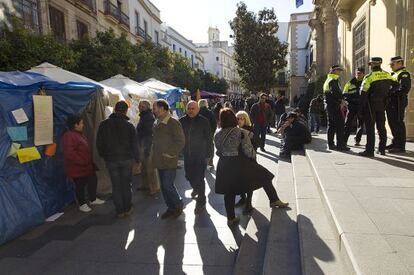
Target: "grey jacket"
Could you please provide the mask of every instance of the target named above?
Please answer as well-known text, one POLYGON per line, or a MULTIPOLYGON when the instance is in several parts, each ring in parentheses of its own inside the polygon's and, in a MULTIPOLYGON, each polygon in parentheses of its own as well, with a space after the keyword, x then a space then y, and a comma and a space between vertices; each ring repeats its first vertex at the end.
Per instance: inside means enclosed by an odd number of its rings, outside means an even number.
POLYGON ((215 144, 217 150, 216 154, 220 157, 234 156, 238 156, 239 153, 238 148, 241 143, 242 150, 245 155, 250 158, 255 159, 256 153, 252 145, 249 137, 249 133, 246 130, 236 127, 232 128, 226 128, 222 129, 214 136, 215 144))

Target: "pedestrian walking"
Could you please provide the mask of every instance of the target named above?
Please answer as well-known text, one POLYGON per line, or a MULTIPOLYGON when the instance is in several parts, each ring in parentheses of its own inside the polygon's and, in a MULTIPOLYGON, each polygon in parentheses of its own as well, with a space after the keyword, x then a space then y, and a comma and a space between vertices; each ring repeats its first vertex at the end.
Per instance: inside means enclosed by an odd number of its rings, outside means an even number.
POLYGON ((284 95, 279 95, 275 103, 275 125, 276 129, 279 122, 281 117, 286 111, 285 103, 285 99, 284 95))
POLYGON ((128 120, 130 119, 127 117, 128 105, 124 100, 116 103, 114 110, 115 112, 100 124, 97 135, 96 144, 99 154, 105 161, 109 172, 112 184, 112 195, 117 215, 120 218, 130 215, 133 209, 132 204, 132 193, 131 189, 132 173, 132 169, 133 163, 139 161, 138 143, 137 142, 136 131, 133 125, 128 120))
POLYGON ((82 118, 80 115, 72 115, 68 117, 66 122, 68 130, 62 135, 62 149, 65 175, 69 178, 71 178, 75 185, 75 192, 80 212, 89 212, 92 210, 89 206, 87 202, 91 205, 99 205, 105 202, 96 197, 97 183, 97 179, 95 171, 95 167, 92 156, 92 151, 85 136, 82 133, 84 126, 82 118), (86 198, 85 189, 88 189, 88 201, 86 198))
POLYGON ((162 220, 171 217, 175 218, 181 215, 183 211, 183 204, 180 196, 174 183, 176 176, 176 172, 178 164, 178 156, 185 144, 185 137, 180 123, 170 115, 168 102, 162 99, 159 99, 153 103, 153 110, 156 120, 153 131, 153 159, 154 167, 158 169, 160 181, 161 190, 165 202, 167 206, 167 210, 161 215, 162 220))
POLYGON ((365 75, 365 69, 362 67, 358 67, 353 78, 345 84, 343 92, 345 99, 348 103, 348 112, 346 118, 344 130, 344 142, 346 146, 354 124, 354 120, 357 119, 357 130, 355 138, 355 145, 359 145, 362 136, 363 130, 363 119, 358 114, 359 107, 360 103, 360 89, 363 79, 365 75))
POLYGON ((392 70, 392 78, 400 84, 393 89, 389 99, 389 103, 386 110, 387 112, 387 120, 391 130, 393 137, 392 143, 387 147, 390 153, 400 153, 405 152, 406 138, 406 129, 404 120, 405 114, 405 110, 408 104, 408 94, 411 88, 411 76, 405 67, 403 58, 399 56, 391 58, 390 66, 392 70))
POLYGON ((208 161, 213 157, 214 150, 213 145, 213 137, 211 134, 211 130, 209 122, 207 119, 199 114, 200 109, 197 102, 191 100, 187 105, 187 114, 179 120, 183 129, 185 137, 185 146, 183 151, 184 157, 185 178, 189 181, 192 188, 193 188, 192 197, 196 199, 196 206, 194 212, 196 214, 200 214, 205 208, 206 202, 205 187, 205 183, 204 179, 208 161))
POLYGON ((343 99, 342 92, 339 86, 339 76, 343 69, 338 65, 333 65, 331 68, 326 80, 323 86, 324 97, 328 120, 328 127, 327 132, 328 146, 330 150, 347 151, 351 149, 345 145, 344 140, 344 119, 343 115, 341 111, 341 106, 343 99), (336 140, 337 142, 335 147, 334 138, 336 134, 336 140))
POLYGON ((153 151, 152 147, 153 139, 153 127, 155 119, 151 109, 151 103, 147 100, 143 99, 139 101, 138 107, 140 114, 140 119, 138 123, 136 128, 137 134, 137 139, 139 151, 139 157, 141 166, 141 179, 142 183, 139 190, 148 190, 150 196, 160 192, 160 187, 158 177, 152 161, 153 151))
POLYGON ((229 226, 237 225, 240 219, 235 216, 235 199, 236 195, 244 194, 263 187, 269 199, 270 207, 278 207, 282 208, 287 207, 288 204, 281 201, 278 196, 272 184, 273 174, 255 161, 256 154, 246 131, 237 127, 237 120, 233 111, 227 107, 220 112, 220 121, 222 128, 215 136, 215 143, 219 159, 217 169, 215 187, 215 192, 219 194, 224 194, 224 199, 228 222, 229 226))
POLYGON ((212 110, 216 120, 217 127, 221 127, 219 125, 219 114, 221 110, 223 107, 221 102, 217 102, 213 108, 213 110, 212 110))
POLYGON ((321 95, 316 96, 318 97, 313 98, 310 104, 309 113, 309 121, 310 131, 311 133, 315 131, 315 133, 319 133, 321 120, 320 116, 324 109, 323 104, 323 96, 321 95))
POLYGON ((267 129, 267 127, 271 120, 272 114, 270 105, 266 103, 267 98, 267 94, 261 93, 259 99, 259 101, 253 105, 250 112, 250 116, 252 120, 253 124, 254 134, 255 135, 254 139, 260 141, 259 144, 261 151, 265 152, 265 144, 267 129))
POLYGON ((385 118, 386 102, 390 92, 390 89, 397 86, 397 83, 392 76, 381 68, 382 58, 378 57, 372 57, 369 63, 368 63, 371 68, 371 73, 365 76, 361 87, 361 100, 360 111, 364 119, 367 135, 367 143, 364 151, 359 153, 360 156, 372 157, 374 156, 375 136, 375 124, 378 130, 379 140, 378 153, 385 156, 386 143, 387 135, 385 125, 385 118))
MULTIPOLYGON (((200 115, 208 119, 211 131, 212 141, 217 128, 217 122, 213 113, 213 112, 208 109, 208 102, 206 99, 202 99, 200 100, 199 100, 198 104, 200 108, 200 115)), ((213 160, 213 155, 209 160, 207 164, 211 167, 214 167, 213 160)))

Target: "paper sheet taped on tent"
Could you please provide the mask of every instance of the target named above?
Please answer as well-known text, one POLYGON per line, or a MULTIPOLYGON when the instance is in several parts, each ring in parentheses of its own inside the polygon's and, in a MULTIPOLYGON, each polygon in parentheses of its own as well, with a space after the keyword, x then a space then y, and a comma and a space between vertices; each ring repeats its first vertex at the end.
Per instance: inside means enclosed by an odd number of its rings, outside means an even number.
POLYGON ((36 147, 27 147, 29 148, 18 149, 17 152, 16 151, 20 163, 24 163, 32 161, 41 159, 40 153, 38 151, 36 147))
POLYGON ((53 105, 52 96, 43 96, 33 95, 34 113, 34 119, 35 133, 34 142, 36 146, 42 145, 53 144, 53 105))

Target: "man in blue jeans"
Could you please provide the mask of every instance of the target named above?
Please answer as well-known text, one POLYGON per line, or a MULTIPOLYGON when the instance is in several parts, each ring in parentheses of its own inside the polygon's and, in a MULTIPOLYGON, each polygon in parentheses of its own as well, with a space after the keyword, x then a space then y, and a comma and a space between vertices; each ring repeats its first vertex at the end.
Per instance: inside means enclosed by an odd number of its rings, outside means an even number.
POLYGON ((96 142, 97 148, 100 156, 104 158, 109 172, 112 184, 112 195, 118 218, 122 218, 128 216, 132 213, 132 193, 131 189, 132 173, 132 166, 135 161, 139 162, 138 146, 135 127, 127 121, 130 119, 126 116, 128 108, 126 101, 120 101, 115 105, 114 112, 109 118, 101 123, 98 130, 96 142))
POLYGON ((158 169, 161 191, 168 209, 161 216, 162 219, 171 218, 176 218, 182 214, 183 210, 183 204, 180 196, 174 184, 178 162, 178 156, 184 147, 185 143, 185 136, 180 122, 170 116, 168 101, 159 99, 153 105, 153 112, 157 119, 154 126, 153 137, 153 159, 154 167, 158 169))

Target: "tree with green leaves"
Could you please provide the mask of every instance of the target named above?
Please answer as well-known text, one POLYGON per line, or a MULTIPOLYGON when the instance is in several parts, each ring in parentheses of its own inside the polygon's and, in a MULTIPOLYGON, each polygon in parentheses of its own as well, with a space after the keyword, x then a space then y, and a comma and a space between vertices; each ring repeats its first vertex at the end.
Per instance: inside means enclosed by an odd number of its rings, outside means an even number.
POLYGON ((279 27, 276 15, 273 9, 264 9, 256 13, 248 11, 245 3, 241 2, 237 4, 236 17, 229 23, 234 34, 235 59, 238 65, 238 72, 240 76, 242 84, 245 88, 253 92, 268 92, 277 85, 277 72, 286 66, 287 44, 280 42, 276 35, 279 27))

